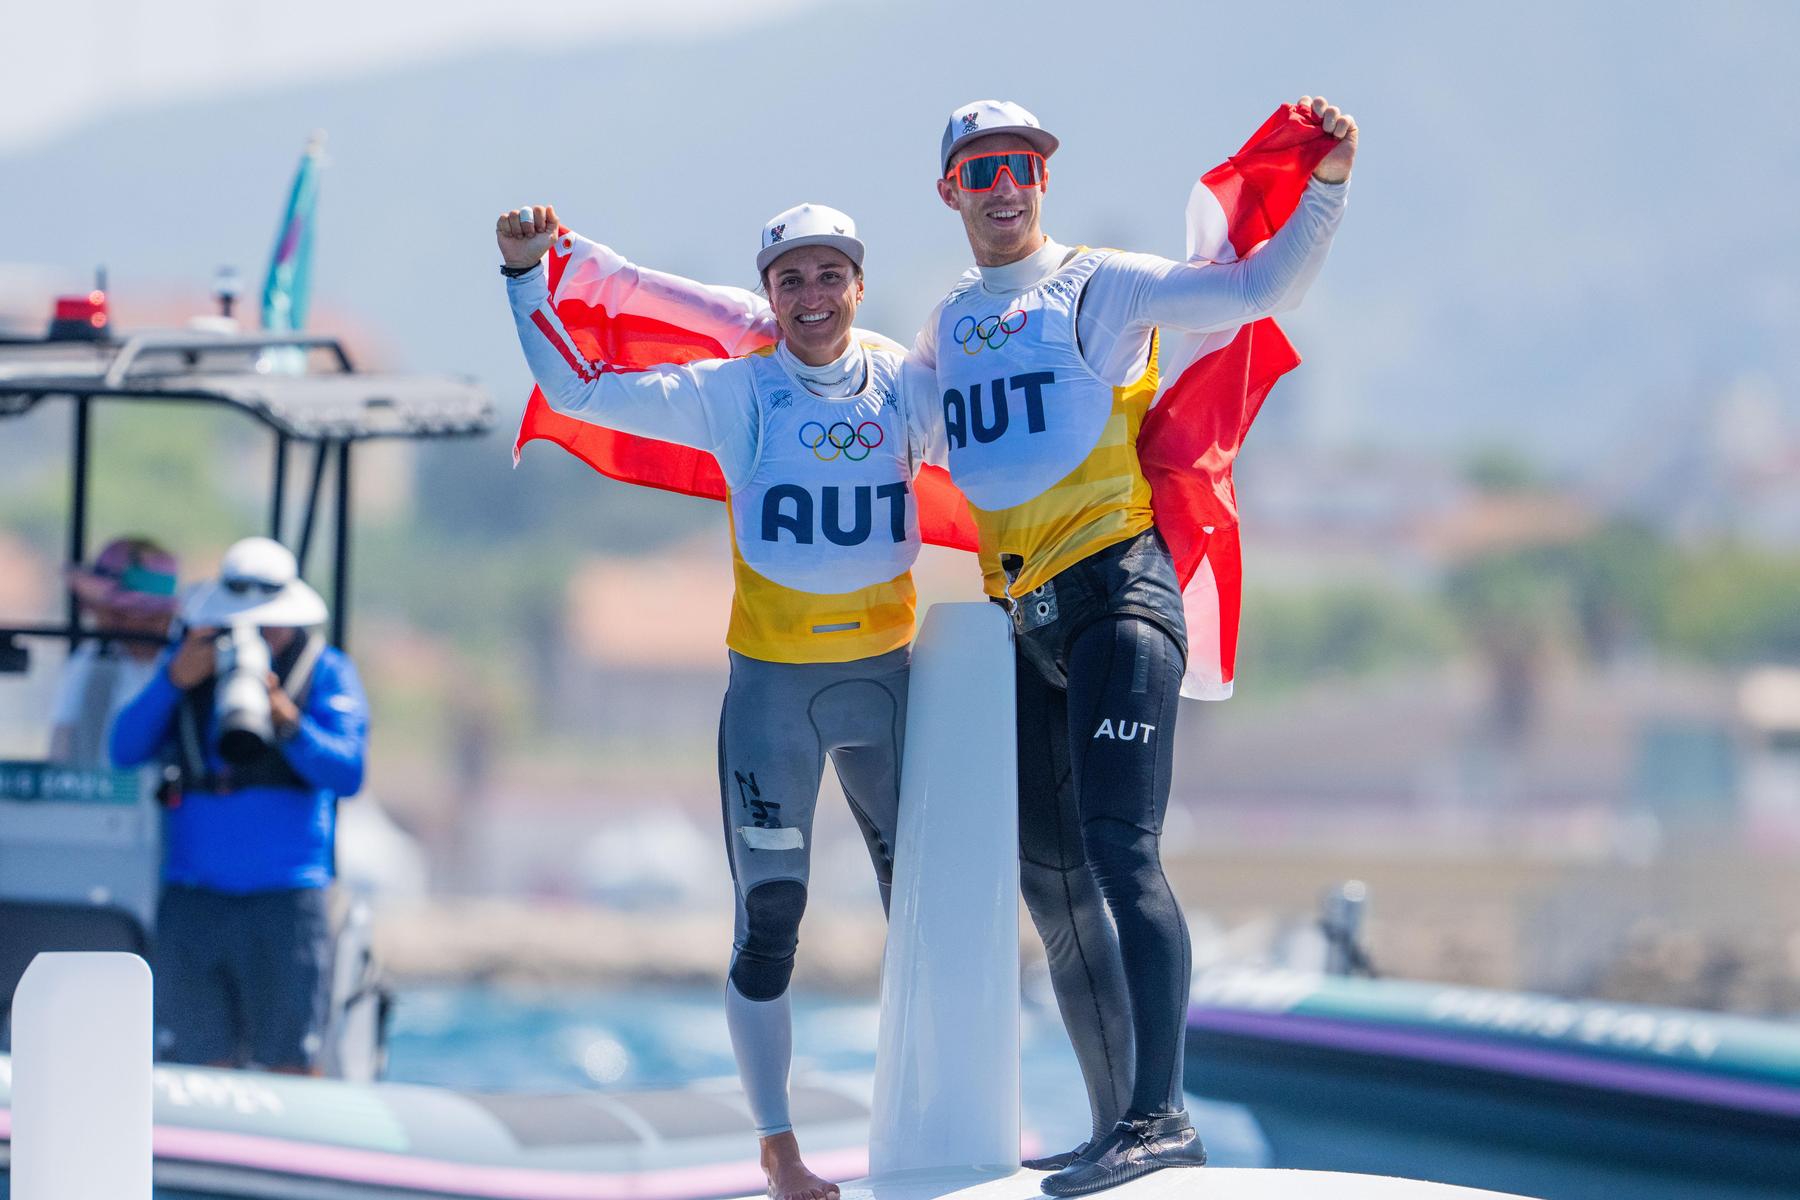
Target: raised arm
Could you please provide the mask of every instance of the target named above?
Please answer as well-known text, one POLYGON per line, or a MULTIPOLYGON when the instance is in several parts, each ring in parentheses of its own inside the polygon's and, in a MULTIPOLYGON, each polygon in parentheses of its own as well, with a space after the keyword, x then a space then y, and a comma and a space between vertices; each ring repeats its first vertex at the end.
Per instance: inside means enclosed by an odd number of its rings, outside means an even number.
MULTIPOLYGON (((589 360, 559 318, 549 294, 543 258, 558 228, 552 208, 503 213, 497 226, 497 239, 508 269, 507 292, 521 346, 534 377, 551 406, 562 413, 601 426, 700 449, 715 456, 729 486, 741 481, 755 459, 755 401, 745 363, 728 358, 627 372, 589 360)), ((564 293, 580 285, 583 300, 597 305, 610 297, 608 312, 656 317, 713 338, 731 352, 767 344, 769 337, 757 334, 761 318, 748 294, 735 289, 711 288, 636 268, 602 246, 600 252, 583 255, 561 282, 564 293)))
POLYGON ((1105 275, 1118 274, 1122 304, 1116 303, 1096 312, 1124 322, 1120 333, 1155 326, 1199 332, 1230 327, 1296 307, 1325 261, 1332 237, 1342 217, 1348 185, 1311 180, 1295 213, 1269 241, 1239 261, 1227 263, 1201 262, 1179 263, 1144 254, 1121 254, 1110 260, 1105 275))
MULTIPOLYGON (((1151 327, 1197 332, 1232 328, 1297 306, 1321 267, 1343 210, 1347 184, 1333 185, 1310 181, 1298 209, 1274 237, 1244 259, 1230 263, 1181 263, 1147 254, 1125 253, 1113 255, 1098 269, 1083 295, 1079 323, 1082 344, 1097 353, 1147 340, 1151 327)), ((1121 379, 1132 372, 1103 369, 1103 374, 1121 379)), ((1141 364, 1141 352, 1128 356, 1141 364)))
MULTIPOLYGON (((1101 267, 1083 298, 1080 329, 1084 345, 1099 346, 1146 332, 1152 327, 1198 332, 1226 329, 1297 307, 1322 266, 1345 209, 1350 171, 1359 137, 1355 120, 1319 98, 1304 97, 1301 102, 1320 117, 1325 132, 1339 141, 1313 172, 1295 212, 1274 236, 1238 261, 1218 262, 1197 258, 1183 263, 1144 254, 1116 254, 1101 267)), ((1195 197, 1206 200, 1198 186, 1195 197)), ((1190 229, 1196 221, 1190 208, 1190 229)))
POLYGON ((652 319, 715 340, 729 356, 739 356, 778 341, 780 332, 769 304, 762 295, 742 288, 704 283, 634 264, 611 248, 574 234, 568 234, 570 253, 554 300, 573 294, 613 315, 652 319))

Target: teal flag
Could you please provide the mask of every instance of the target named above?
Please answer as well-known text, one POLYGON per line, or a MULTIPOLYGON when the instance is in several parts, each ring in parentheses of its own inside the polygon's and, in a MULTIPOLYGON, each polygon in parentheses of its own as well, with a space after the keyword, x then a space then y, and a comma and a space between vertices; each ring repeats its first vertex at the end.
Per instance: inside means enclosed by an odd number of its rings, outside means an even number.
POLYGON ((317 207, 320 168, 323 160, 324 133, 310 136, 296 171, 285 213, 277 237, 263 291, 261 320, 263 329, 276 332, 298 331, 304 328, 310 295, 311 255, 317 207))

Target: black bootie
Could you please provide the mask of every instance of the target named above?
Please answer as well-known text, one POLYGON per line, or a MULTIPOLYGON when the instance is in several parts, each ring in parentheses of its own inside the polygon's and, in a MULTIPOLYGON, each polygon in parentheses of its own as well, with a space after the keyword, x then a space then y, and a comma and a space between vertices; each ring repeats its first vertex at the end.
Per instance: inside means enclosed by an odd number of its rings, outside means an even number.
POLYGON ((1199 1167, 1206 1163, 1205 1149, 1186 1112, 1151 1118, 1126 1116, 1108 1135, 1093 1143, 1070 1165, 1040 1181, 1043 1192, 1054 1197, 1073 1197, 1104 1190, 1167 1167, 1199 1167))

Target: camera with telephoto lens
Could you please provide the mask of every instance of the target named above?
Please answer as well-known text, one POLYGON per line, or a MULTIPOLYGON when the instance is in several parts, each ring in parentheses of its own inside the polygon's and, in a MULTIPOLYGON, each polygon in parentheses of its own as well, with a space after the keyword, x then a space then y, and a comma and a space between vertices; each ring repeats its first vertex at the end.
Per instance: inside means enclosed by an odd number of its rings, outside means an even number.
POLYGON ((246 764, 275 741, 267 677, 272 669, 270 651, 256 624, 237 624, 220 633, 215 641, 216 661, 215 719, 221 756, 232 765, 246 764))

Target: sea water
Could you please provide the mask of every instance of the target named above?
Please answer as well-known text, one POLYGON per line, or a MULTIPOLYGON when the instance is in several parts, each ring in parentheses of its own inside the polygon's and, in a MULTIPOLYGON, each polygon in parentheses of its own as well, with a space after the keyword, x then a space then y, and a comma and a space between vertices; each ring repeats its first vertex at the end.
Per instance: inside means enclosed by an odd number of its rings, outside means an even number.
MULTIPOLYGON (((406 989, 397 996, 390 1033, 387 1079, 459 1089, 513 1091, 631 1090, 675 1086, 702 1080, 735 1078, 735 1066, 724 1017, 722 989, 654 987, 607 990, 460 985, 406 989)), ((1041 1154, 1067 1149, 1088 1136, 1086 1095, 1077 1064, 1053 1005, 1027 1003, 1021 1021, 1023 1120, 1027 1148, 1041 1154)), ((871 1000, 796 995, 794 1001, 795 1079, 812 1074, 873 1076, 879 1007, 871 1000)), ((1269 1151, 1252 1117, 1244 1109, 1188 1097, 1189 1109, 1217 1165, 1267 1166, 1269 1151)))

